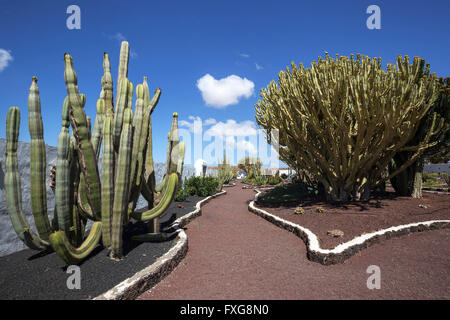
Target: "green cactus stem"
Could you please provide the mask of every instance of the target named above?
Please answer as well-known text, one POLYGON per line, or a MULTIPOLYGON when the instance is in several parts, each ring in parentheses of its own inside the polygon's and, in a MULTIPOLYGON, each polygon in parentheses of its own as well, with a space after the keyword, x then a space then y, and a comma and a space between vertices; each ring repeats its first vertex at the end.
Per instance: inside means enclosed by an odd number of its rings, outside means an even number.
POLYGON ((143 130, 143 124, 144 102, 144 89, 142 84, 138 84, 136 88, 136 100, 135 111, 133 119, 133 126, 134 130, 133 137, 132 160, 131 167, 131 176, 132 182, 130 185, 130 194, 132 193, 132 189, 137 185, 139 185, 138 180, 140 181, 140 175, 137 167, 138 163, 138 159, 141 135, 143 135, 142 128, 143 130))
POLYGON ((131 165, 130 176, 131 182, 129 186, 129 210, 132 211, 135 209, 141 190, 142 173, 138 171, 138 164, 140 141, 141 137, 144 133, 142 132, 143 124, 144 102, 144 88, 142 84, 139 84, 136 88, 136 100, 135 111, 133 119, 133 141, 132 148, 131 165))
POLYGON ((63 104, 62 119, 62 127, 58 139, 56 173, 55 201, 58 225, 59 230, 69 233, 73 224, 72 216, 73 204, 73 193, 70 186, 70 165, 69 161, 70 147, 70 139, 69 128, 70 124, 69 115, 69 102, 68 97, 66 97, 63 104))
POLYGON ((111 116, 106 116, 103 128, 103 143, 102 166, 102 190, 101 188, 102 196, 102 240, 104 247, 108 248, 111 244, 111 222, 114 197, 114 162, 115 158, 114 154, 113 137, 113 121, 111 116))
MULTIPOLYGON (((153 162, 152 147, 152 135, 151 114, 156 106, 159 100, 161 93, 161 89, 157 88, 152 99, 146 107, 146 111, 144 117, 144 122, 148 117, 148 135, 145 140, 141 139, 141 145, 140 149, 145 151, 145 180, 149 188, 154 191, 156 187, 156 182, 153 162)), ((150 97, 149 96, 148 86, 144 78, 144 86, 146 93, 146 97, 150 97)), ((153 207, 153 201, 149 201, 149 207, 153 207)), ((149 100, 146 98, 147 102, 149 100)))
POLYGON ((105 111, 105 101, 103 98, 99 98, 97 102, 97 112, 94 124, 94 129, 92 135, 91 140, 97 160, 99 158, 101 142, 102 142, 102 128, 104 119, 105 111))
POLYGON ((66 235, 63 231, 58 231, 51 234, 49 239, 53 248, 59 257, 68 265, 72 265, 80 263, 83 260, 93 251, 99 242, 102 234, 102 222, 94 222, 92 226, 89 234, 80 247, 76 248, 72 245, 66 235))
POLYGON ((128 208, 129 185, 131 181, 130 176, 130 169, 132 146, 132 110, 129 108, 125 108, 124 112, 122 133, 120 140, 120 145, 118 159, 115 182, 113 210, 111 240, 111 252, 110 257, 115 260, 119 260, 122 259, 123 251, 122 244, 123 238, 122 240, 123 223, 128 220, 127 208, 128 208))
POLYGON ((177 173, 171 173, 167 181, 167 185, 161 198, 160 202, 153 208, 144 212, 133 212, 132 215, 133 218, 140 221, 149 221, 159 216, 165 212, 174 198, 177 188, 179 178, 177 173))
POLYGON ((6 150, 5 185, 6 206, 7 206, 12 225, 17 235, 30 249, 37 250, 43 250, 49 248, 49 243, 43 240, 32 231, 28 222, 22 209, 22 201, 20 175, 18 168, 17 152, 20 123, 20 110, 16 107, 11 107, 8 112, 6 123, 6 135, 7 141, 6 150))
POLYGON ((97 164, 95 153, 89 137, 89 132, 87 124, 86 117, 83 107, 83 97, 78 93, 77 78, 73 65, 72 58, 69 54, 64 54, 65 70, 64 75, 70 106, 70 117, 75 138, 76 138, 78 146, 79 158, 80 167, 84 175, 84 179, 86 186, 86 192, 88 201, 94 216, 97 220, 101 220, 101 196, 100 189, 101 189, 97 164))
POLYGON ((37 85, 38 78, 33 76, 28 99, 28 120, 30 136, 30 190, 32 211, 38 233, 43 240, 47 241, 52 230, 50 224, 47 214, 46 169, 46 152, 45 143, 43 137, 43 125, 41 113, 41 107, 39 93, 39 89, 37 85))
POLYGON ((128 87, 129 89, 128 82, 129 82, 127 78, 122 78, 120 84, 121 89, 117 98, 117 102, 116 106, 114 122, 114 142, 115 150, 118 150, 118 146, 120 141, 120 136, 122 128, 123 122, 123 114, 126 107, 127 102, 128 98, 128 87))
POLYGON ((104 74, 101 80, 102 90, 103 94, 103 98, 105 102, 105 115, 114 118, 114 111, 113 88, 113 82, 111 72, 111 68, 108 54, 104 52, 104 57, 103 64, 104 74))
POLYGON ((119 58, 119 65, 118 69, 117 86, 118 84, 116 95, 116 102, 115 104, 117 109, 117 107, 118 101, 120 93, 122 90, 122 82, 121 80, 128 77, 128 73, 129 53, 129 43, 126 41, 122 41, 121 46, 119 58))

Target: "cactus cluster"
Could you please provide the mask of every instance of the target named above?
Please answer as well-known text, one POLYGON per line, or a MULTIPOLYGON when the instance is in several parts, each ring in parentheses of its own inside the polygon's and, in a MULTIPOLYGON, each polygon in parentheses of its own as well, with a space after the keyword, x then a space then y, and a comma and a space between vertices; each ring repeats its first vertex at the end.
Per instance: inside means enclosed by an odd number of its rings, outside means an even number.
POLYGON ((103 66, 102 89, 97 104, 97 112, 92 130, 91 120, 84 111, 86 97, 78 91, 78 81, 70 54, 64 54, 65 71, 64 75, 67 91, 62 110, 62 126, 58 139, 56 167, 52 170, 55 198, 54 216, 50 222, 47 214, 46 191, 46 159, 41 110, 37 77, 33 77, 28 100, 28 116, 31 141, 31 203, 37 234, 30 227, 22 210, 21 189, 17 158, 17 150, 20 120, 20 109, 12 106, 8 112, 6 124, 7 134, 6 166, 5 179, 6 202, 14 230, 29 248, 39 250, 53 249, 67 264, 76 264, 86 258, 100 242, 106 248, 110 248, 110 258, 117 260, 123 259, 123 228, 131 218, 150 223, 152 228, 157 223, 159 218, 167 209, 173 199, 182 175, 185 143, 179 141, 178 128, 178 114, 174 113, 168 141, 166 171, 162 182, 156 186, 153 165, 151 115, 158 102, 162 91, 158 88, 151 99, 146 78, 134 88, 132 83, 127 78, 129 46, 125 40, 121 46, 116 100, 113 96, 113 84, 108 53, 104 53, 103 66), (135 210, 140 194, 147 200, 148 206, 144 212, 135 210), (84 236, 87 219, 94 221, 88 235, 84 236), (101 175, 98 166, 101 150, 101 175), (136 99, 133 113, 133 92, 136 99))
POLYGON ((260 94, 261 98, 255 106, 256 111, 255 118, 260 127, 265 130, 267 141, 279 144, 279 153, 282 160, 298 171, 303 169, 307 171, 324 186, 329 200, 343 202, 350 200, 367 200, 370 194, 370 189, 384 181, 397 175, 419 157, 425 149, 433 145, 430 139, 439 132, 443 124, 433 114, 426 134, 415 145, 409 146, 407 144, 415 134, 421 120, 428 112, 434 101, 439 85, 435 74, 428 76, 429 66, 417 56, 411 65, 408 57, 397 56, 397 65, 388 64, 387 70, 382 69, 380 58, 371 58, 359 55, 350 57, 338 56, 334 59, 327 55, 313 62, 310 68, 292 63, 291 67, 279 73, 278 84, 272 81, 267 88, 262 89, 260 94), (395 154, 402 151, 412 151, 411 157, 387 177, 381 176, 388 164, 395 154))
POLYGON ((218 161, 218 177, 221 185, 225 184, 229 184, 235 177, 235 172, 231 167, 231 166, 227 160, 225 149, 224 152, 223 162, 218 161))

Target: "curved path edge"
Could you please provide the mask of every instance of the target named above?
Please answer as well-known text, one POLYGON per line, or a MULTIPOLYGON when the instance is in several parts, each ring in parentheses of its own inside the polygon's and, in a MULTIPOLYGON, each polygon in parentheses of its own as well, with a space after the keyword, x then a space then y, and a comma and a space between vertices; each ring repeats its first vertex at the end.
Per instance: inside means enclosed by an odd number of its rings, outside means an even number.
POLYGON ((172 272, 180 262, 186 255, 188 248, 188 239, 183 227, 196 218, 201 215, 201 207, 212 199, 226 193, 227 191, 223 190, 196 203, 196 209, 174 221, 170 227, 175 229, 178 232, 175 245, 170 250, 160 257, 154 263, 126 279, 111 289, 96 297, 92 300, 130 300, 134 299, 146 291, 150 289, 172 272))
POLYGON ((309 260, 325 265, 329 265, 341 263, 348 259, 358 252, 374 244, 387 239, 417 232, 447 228, 450 228, 450 220, 433 220, 396 226, 361 235, 356 237, 349 241, 340 244, 332 249, 324 249, 320 247, 318 237, 312 231, 305 227, 283 219, 264 210, 256 207, 254 205, 261 191, 255 189, 256 193, 254 200, 249 203, 248 210, 263 218, 277 226, 293 233, 301 239, 305 243, 307 250, 307 256, 309 260))

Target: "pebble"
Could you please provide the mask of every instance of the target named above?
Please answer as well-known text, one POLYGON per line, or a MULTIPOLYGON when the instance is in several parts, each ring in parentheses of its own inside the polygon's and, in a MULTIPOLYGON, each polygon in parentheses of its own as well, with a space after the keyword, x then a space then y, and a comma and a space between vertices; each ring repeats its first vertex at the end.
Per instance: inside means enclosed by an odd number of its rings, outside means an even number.
POLYGON ((342 237, 344 236, 344 232, 340 230, 336 229, 332 230, 331 230, 326 233, 329 235, 335 237, 342 237))

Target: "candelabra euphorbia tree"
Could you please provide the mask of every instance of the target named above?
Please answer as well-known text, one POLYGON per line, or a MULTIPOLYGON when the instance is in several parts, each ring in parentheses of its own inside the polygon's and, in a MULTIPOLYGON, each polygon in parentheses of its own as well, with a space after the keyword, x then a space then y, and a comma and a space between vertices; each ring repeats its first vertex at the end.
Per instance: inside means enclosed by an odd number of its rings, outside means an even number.
MULTIPOLYGON (((428 148, 407 168, 391 179, 391 183, 397 194, 405 196, 411 196, 415 198, 422 198, 422 175, 424 166, 426 161, 431 161, 435 163, 444 163, 450 160, 450 78, 445 79, 441 78, 439 82, 441 86, 438 93, 437 99, 425 117, 420 122, 419 128, 414 136, 407 146, 413 146, 417 144, 425 138, 431 127, 436 116, 438 120, 443 122, 442 127, 438 134, 432 136, 430 142, 434 144, 428 148)), ((414 155, 414 151, 406 150, 396 154, 389 165, 389 171, 394 171, 403 164, 407 162, 414 155)), ((425 75, 429 74, 427 69, 425 75)))
POLYGON ((350 199, 368 200, 370 193, 370 188, 391 177, 395 176, 410 164, 430 145, 430 137, 438 132, 440 125, 434 116, 426 135, 415 146, 405 146, 416 133, 420 122, 434 102, 438 87, 438 83, 435 76, 423 76, 424 60, 416 57, 411 65, 408 57, 397 57, 397 65, 388 64, 386 71, 381 68, 381 59, 365 57, 358 54, 356 59, 338 55, 335 60, 327 55, 324 59, 320 58, 312 63, 310 68, 292 63, 291 67, 279 73, 278 82, 272 81, 267 88, 262 89, 260 94, 261 98, 256 105, 256 120, 260 127, 265 130, 268 141, 279 143, 279 157, 292 167, 304 169, 324 185, 329 200, 343 202, 350 199), (388 177, 382 175, 395 154, 406 150, 413 151, 411 158, 388 177))
MULTIPOLYGON (((179 142, 177 116, 174 112, 169 139, 165 178, 159 186, 155 185, 152 150, 151 115, 158 102, 161 92, 158 87, 151 100, 146 79, 134 89, 133 85, 127 78, 129 47, 128 42, 123 42, 121 48, 116 102, 114 108, 113 87, 108 54, 104 53, 102 88, 97 104, 97 113, 92 131, 90 119, 83 110, 87 98, 78 91, 78 81, 71 55, 64 54, 65 71, 64 75, 67 91, 62 110, 62 126, 58 141, 56 170, 52 173, 56 204, 52 221, 48 220, 46 198, 46 164, 40 101, 37 77, 33 77, 28 103, 29 109, 29 125, 31 140, 31 200, 37 235, 30 227, 21 208, 21 191, 17 158, 17 149, 20 119, 20 109, 11 106, 7 118, 7 142, 5 184, 7 205, 13 226, 17 234, 30 248, 39 250, 52 249, 68 264, 78 263, 87 257, 101 241, 104 247, 110 248, 111 259, 121 259, 123 255, 123 227, 132 218, 145 222, 150 221, 152 230, 172 201, 182 174, 184 154, 184 142, 179 142), (148 203, 146 210, 136 211, 137 201, 141 193, 148 203), (84 236, 87 218, 94 221, 88 235, 84 236), (101 174, 98 167, 101 145, 102 145, 101 174), (134 91, 136 95, 134 113, 132 109, 134 91)), ((148 240, 148 236, 142 235, 143 240, 148 240)))

